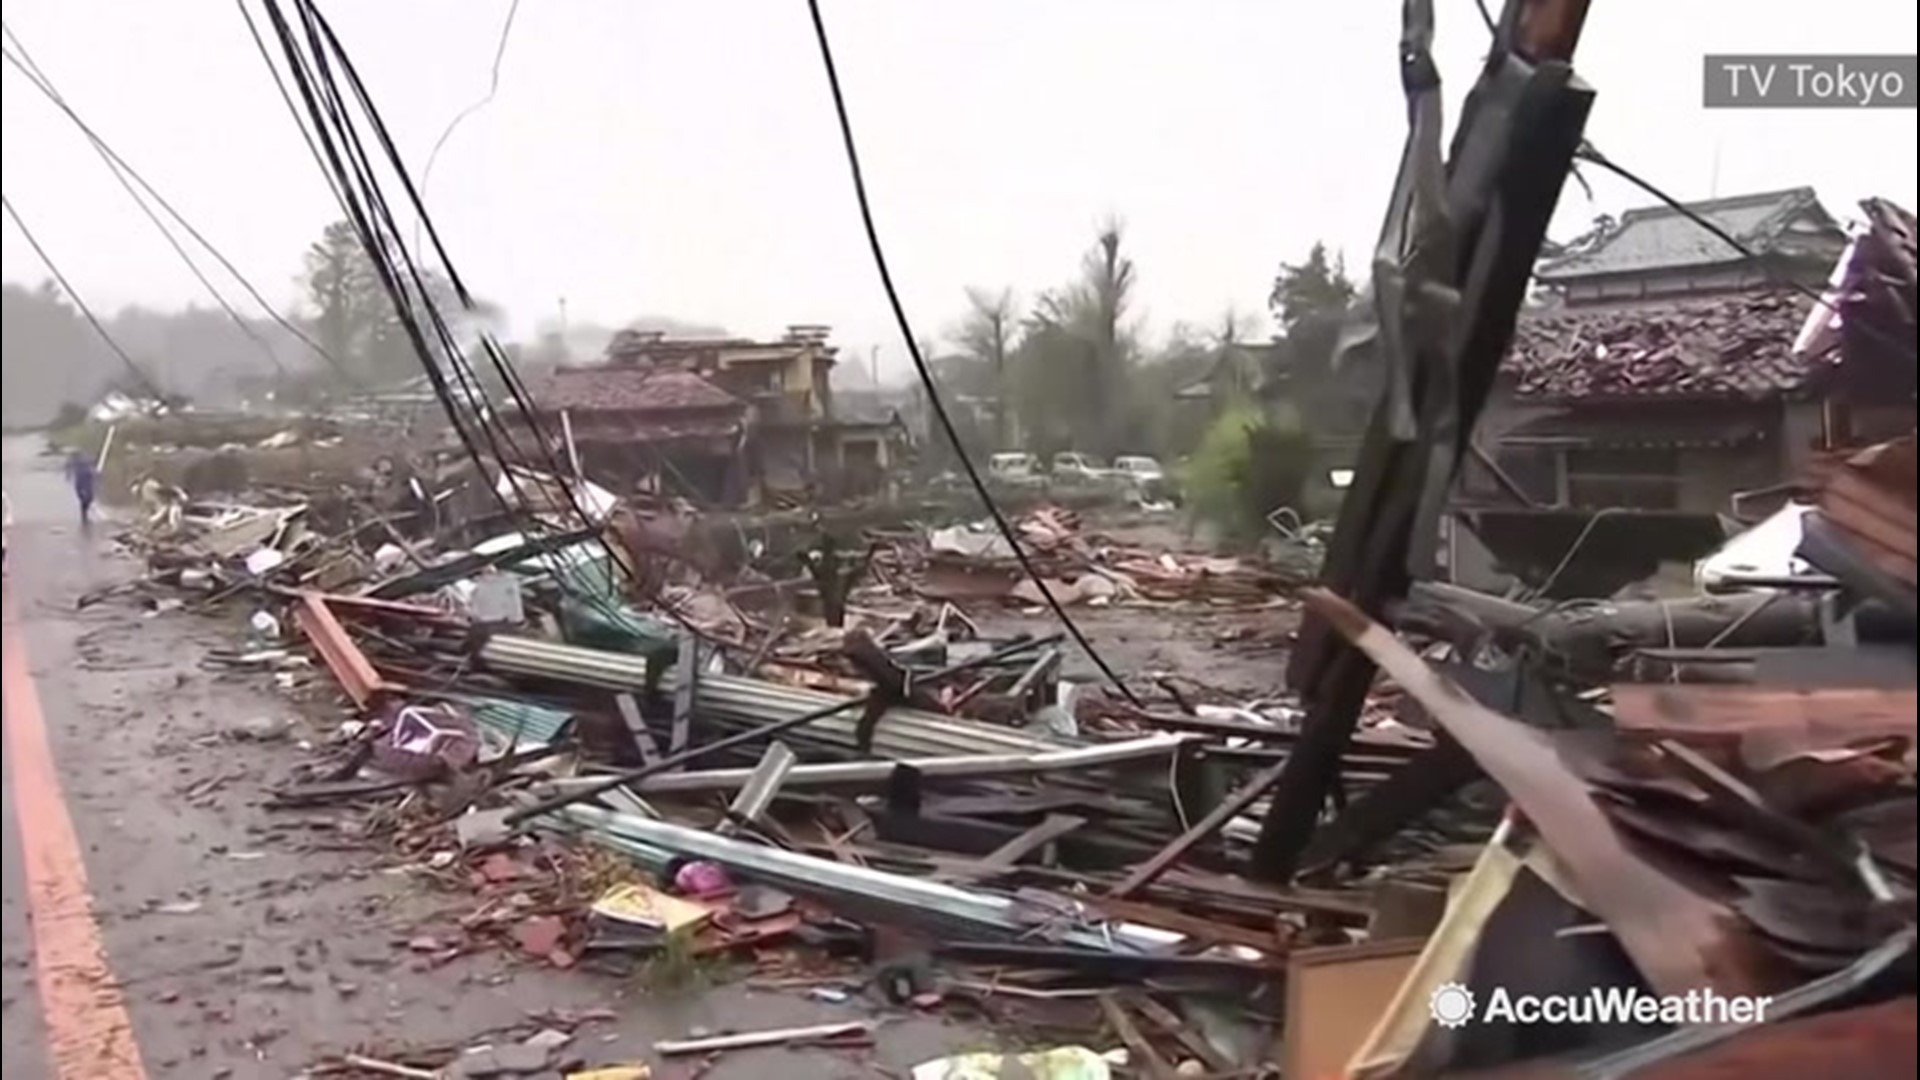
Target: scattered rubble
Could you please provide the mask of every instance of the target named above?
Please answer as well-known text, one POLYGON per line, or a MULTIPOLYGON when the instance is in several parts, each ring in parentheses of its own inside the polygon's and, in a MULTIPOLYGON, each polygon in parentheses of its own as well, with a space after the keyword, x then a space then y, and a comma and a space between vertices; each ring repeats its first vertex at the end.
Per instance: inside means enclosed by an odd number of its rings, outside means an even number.
MULTIPOLYGON (((444 925, 395 929, 394 950, 427 969, 488 949, 530 965, 608 972, 663 995, 733 978, 800 991, 846 1018, 767 1030, 697 1031, 652 1046, 662 1062, 802 1044, 861 1056, 890 1017, 951 1009, 1030 1036, 1027 1045, 921 1063, 913 1076, 1138 1076, 1427 1075, 1505 1067, 1530 1076, 1683 1072, 1816 1027, 1911 1036, 1916 916, 1913 437, 1850 454, 1817 483, 1792 554, 1769 574, 1718 573, 1713 596, 1525 603, 1413 579, 1437 541, 1432 525, 1481 404, 1459 387, 1490 382, 1500 350, 1479 349, 1439 380, 1435 326, 1451 341, 1504 340, 1534 253, 1511 239, 1543 230, 1574 139, 1533 130, 1541 154, 1504 155, 1525 126, 1492 137, 1463 125, 1462 153, 1498 155, 1450 169, 1449 214, 1461 257, 1402 267, 1373 312, 1390 381, 1336 529, 1274 522, 1283 557, 1211 558, 1120 543, 1054 505, 1017 518, 1019 544, 968 523, 851 528, 814 516, 803 542, 722 573, 688 541, 687 509, 648 491, 622 498, 574 473, 394 468, 354 485, 216 503, 155 483, 126 542, 151 573, 83 604, 133 594, 150 614, 177 607, 234 618, 236 643, 203 661, 221 672, 265 674, 310 706, 336 708, 327 736, 296 740, 275 721, 241 720, 229 736, 308 750, 265 806, 323 816, 400 875, 450 898, 444 925), (985 608, 1042 601, 1037 576, 1066 606, 1309 614, 1291 654, 1293 694, 1245 702, 1144 673, 1118 689, 1065 677, 1064 635, 984 635, 985 608), (1464 1022, 1495 993, 1645 996, 1659 1007, 1632 1026, 1571 1023, 1526 1032, 1464 1022), (1743 996, 1768 999, 1767 1014, 1674 1011, 1743 996), (1461 309, 1423 320, 1399 305, 1440 296, 1461 309)), ((1681 318, 1645 350, 1613 353, 1608 323, 1557 331, 1554 359, 1519 347, 1523 383, 1679 394, 1714 380, 1797 382, 1838 361, 1793 350, 1781 302, 1759 296, 1743 311, 1681 318)), ((405 1051, 366 1046, 314 1067, 313 1076, 641 1078, 658 1064, 587 1061, 582 1018, 548 1016, 459 1045, 405 1051)), ((1500 79, 1492 64, 1471 126, 1585 114, 1576 86, 1500 79)), ((1438 101, 1411 78, 1415 126, 1400 187, 1414 202, 1438 196, 1438 101)), ((1577 21, 1512 27, 1546 57, 1568 53, 1577 21)))

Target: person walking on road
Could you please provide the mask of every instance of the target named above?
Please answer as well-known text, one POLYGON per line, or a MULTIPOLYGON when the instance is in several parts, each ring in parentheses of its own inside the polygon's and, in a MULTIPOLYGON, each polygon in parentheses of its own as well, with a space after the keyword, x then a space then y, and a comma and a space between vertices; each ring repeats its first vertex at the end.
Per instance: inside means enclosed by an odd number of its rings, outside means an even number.
POLYGON ((70 454, 66 463, 66 473, 77 500, 83 529, 90 528, 92 507, 95 499, 97 474, 95 465, 89 456, 76 452, 70 454))

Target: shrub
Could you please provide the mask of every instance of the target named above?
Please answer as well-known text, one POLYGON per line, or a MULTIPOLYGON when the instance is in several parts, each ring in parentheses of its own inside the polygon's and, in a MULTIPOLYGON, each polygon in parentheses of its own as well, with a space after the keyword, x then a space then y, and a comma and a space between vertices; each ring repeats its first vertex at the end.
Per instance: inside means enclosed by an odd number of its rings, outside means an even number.
POLYGON ((1184 480, 1195 517, 1219 530, 1225 540, 1239 544, 1255 543, 1268 531, 1267 516, 1283 506, 1298 509, 1312 465, 1312 443, 1296 416, 1289 414, 1270 416, 1250 405, 1230 408, 1212 423, 1191 461, 1184 480))

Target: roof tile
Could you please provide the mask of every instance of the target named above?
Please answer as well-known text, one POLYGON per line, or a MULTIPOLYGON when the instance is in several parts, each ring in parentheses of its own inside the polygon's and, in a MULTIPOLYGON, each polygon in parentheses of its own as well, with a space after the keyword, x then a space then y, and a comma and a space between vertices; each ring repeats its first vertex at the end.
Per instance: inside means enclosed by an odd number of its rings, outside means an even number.
POLYGON ((1831 354, 1798 357, 1791 348, 1812 301, 1791 290, 1762 291, 1673 301, 1658 305, 1597 309, 1564 308, 1525 317, 1519 322, 1505 366, 1517 379, 1521 396, 1554 398, 1713 397, 1764 398, 1802 389, 1833 362, 1831 354))
MULTIPOLYGON (((1544 264, 1537 273, 1541 281, 1553 281, 1599 275, 1718 264, 1742 259, 1742 254, 1686 216, 1665 205, 1627 210, 1612 234, 1592 249, 1544 264)), ((1687 203, 1689 210, 1713 222, 1750 249, 1764 252, 1777 240, 1783 229, 1804 211, 1810 211, 1831 227, 1836 238, 1842 234, 1810 187, 1687 203)))
POLYGON ((617 411, 666 412, 692 410, 745 411, 746 403, 697 374, 673 369, 605 366, 558 369, 534 395, 536 404, 548 410, 568 409, 587 413, 617 411))

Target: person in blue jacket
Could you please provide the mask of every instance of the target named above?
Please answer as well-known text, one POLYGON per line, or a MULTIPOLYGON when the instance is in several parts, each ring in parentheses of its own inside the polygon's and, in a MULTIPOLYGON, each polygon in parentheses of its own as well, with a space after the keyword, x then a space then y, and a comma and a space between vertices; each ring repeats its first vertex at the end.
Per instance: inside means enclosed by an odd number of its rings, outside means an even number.
POLYGON ((66 463, 66 473, 77 500, 83 529, 91 526, 91 512, 96 494, 97 474, 95 465, 91 458, 77 451, 70 454, 66 463))

